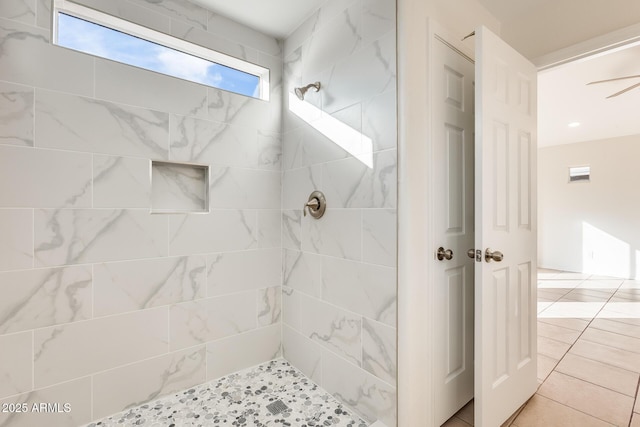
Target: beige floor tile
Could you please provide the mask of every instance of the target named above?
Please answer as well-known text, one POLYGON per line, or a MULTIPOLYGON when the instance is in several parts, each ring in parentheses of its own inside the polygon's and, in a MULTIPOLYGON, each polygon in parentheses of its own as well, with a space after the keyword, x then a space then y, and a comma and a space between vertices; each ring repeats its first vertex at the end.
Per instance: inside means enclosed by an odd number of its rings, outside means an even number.
POLYGON ((621 277, 605 276, 593 275, 589 277, 589 280, 626 280, 626 279, 621 277))
POLYGON ((562 302, 607 302, 611 298, 614 293, 614 290, 606 291, 607 290, 584 289, 579 288, 571 291, 563 296, 559 301, 562 302))
POLYGON ((554 371, 547 379, 538 391, 540 395, 590 415, 618 426, 628 425, 633 408, 634 399, 630 397, 604 388, 566 375, 554 371))
POLYGON ((636 400, 634 408, 634 412, 636 413, 640 413, 640 396, 637 395, 636 398, 636 400))
POLYGON ((542 322, 538 322, 538 336, 541 336, 563 342, 567 344, 573 344, 577 340, 581 333, 582 332, 560 326, 542 322))
POLYGON ((524 427, 609 427, 613 425, 603 421, 544 397, 536 394, 529 402, 515 420, 511 426, 524 427))
POLYGON ((618 319, 636 319, 640 318, 640 302, 630 302, 626 301, 624 302, 609 302, 605 305, 600 313, 599 312, 597 318, 618 319))
POLYGON ((581 337, 581 339, 605 345, 640 354, 640 339, 614 333, 589 327, 584 332, 581 337))
POLYGON ((635 397, 640 374, 606 364, 569 353, 562 360, 555 369, 556 371, 623 394, 631 397, 635 397))
POLYGON ((558 279, 571 280, 582 280, 589 279, 592 275, 587 273, 573 272, 562 271, 556 276, 558 279))
POLYGON ((539 318, 594 318, 602 309, 606 303, 604 302, 600 302, 558 301, 549 306, 543 311, 538 314, 539 318))
POLYGON ((569 349, 570 345, 565 343, 541 336, 538 336, 538 354, 541 354, 557 360, 560 360, 569 349))
POLYGON ((459 418, 467 423, 471 425, 474 425, 474 402, 472 399, 470 402, 465 405, 462 409, 455 414, 456 417, 459 418))
POLYGON ((626 280, 623 282, 623 286, 622 284, 621 289, 634 289, 632 288, 640 289, 640 281, 636 280, 626 280))
POLYGON ((537 302, 555 302, 562 298, 567 293, 564 289, 559 292, 551 292, 558 290, 548 289, 541 289, 537 291, 537 302))
POLYGON ((640 302, 640 289, 634 288, 632 289, 620 289, 612 296, 611 302, 640 302))
POLYGON ((586 280, 582 282, 579 286, 579 288, 598 289, 617 289, 623 284, 623 279, 605 280, 593 280, 589 279, 591 280, 586 280))
POLYGON ((640 414, 634 412, 632 420, 630 424, 630 427, 640 427, 640 414))
POLYGON ((618 320, 606 319, 602 319, 598 318, 593 320, 589 327, 596 329, 603 330, 631 337, 640 338, 640 324, 630 324, 626 322, 618 320))
POLYGON ((442 425, 442 427, 471 427, 471 425, 458 418, 454 416, 442 425))
POLYGON ((631 352, 589 341, 583 340, 581 337, 573 346, 570 351, 571 354, 575 354, 586 358, 599 361, 607 364, 625 369, 634 372, 640 372, 640 354, 631 352))
POLYGON ((537 373, 537 377, 540 381, 546 379, 548 375, 552 372, 558 363, 558 360, 547 356, 542 354, 538 354, 537 373))
POLYGON ((579 286, 582 281, 580 280, 557 280, 545 280, 539 281, 538 286, 538 290, 543 289, 557 289, 564 290, 567 292, 579 286))
POLYGON ((588 326, 591 319, 565 318, 540 318, 538 322, 546 323, 578 331, 583 331, 588 326))

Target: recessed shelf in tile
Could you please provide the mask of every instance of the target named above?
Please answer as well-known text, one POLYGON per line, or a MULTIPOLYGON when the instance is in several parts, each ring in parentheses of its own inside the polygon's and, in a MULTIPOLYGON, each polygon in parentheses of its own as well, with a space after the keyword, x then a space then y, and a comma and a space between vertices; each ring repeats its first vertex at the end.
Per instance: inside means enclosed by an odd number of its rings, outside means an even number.
POLYGON ((208 198, 209 166, 204 165, 158 161, 151 161, 151 213, 200 213, 209 211, 208 198))

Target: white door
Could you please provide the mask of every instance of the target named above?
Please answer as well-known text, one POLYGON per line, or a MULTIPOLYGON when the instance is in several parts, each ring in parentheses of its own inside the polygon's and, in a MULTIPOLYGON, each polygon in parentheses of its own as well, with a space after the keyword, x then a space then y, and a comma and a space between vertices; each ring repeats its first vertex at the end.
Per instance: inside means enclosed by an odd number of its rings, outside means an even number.
POLYGON ((435 338, 437 349, 434 353, 434 379, 438 389, 434 396, 435 424, 441 425, 473 398, 474 388, 473 358, 474 310, 474 260, 467 257, 467 251, 474 248, 474 67, 473 61, 436 34, 432 34, 433 53, 431 64, 433 83, 433 103, 432 126, 433 156, 435 160, 432 164, 436 212, 433 212, 435 250, 434 282, 435 338))
POLYGON ((536 371, 536 164, 536 114, 537 70, 532 64, 486 28, 482 27, 476 31, 476 161, 475 180, 476 208, 475 213, 477 258, 475 275, 475 425, 481 427, 498 427, 531 396, 537 388, 536 371), (486 257, 493 252, 493 259, 486 257))

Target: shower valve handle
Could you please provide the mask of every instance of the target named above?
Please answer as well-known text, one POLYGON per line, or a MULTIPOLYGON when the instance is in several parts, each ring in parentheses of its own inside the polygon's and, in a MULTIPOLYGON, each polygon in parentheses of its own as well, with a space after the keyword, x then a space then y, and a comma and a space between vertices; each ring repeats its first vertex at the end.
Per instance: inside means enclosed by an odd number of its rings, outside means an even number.
POLYGON ((313 191, 309 197, 307 203, 304 204, 303 209, 303 213, 305 217, 308 213, 314 218, 318 219, 324 215, 326 207, 326 200, 323 193, 319 191, 313 191))
POLYGON ((317 198, 313 198, 313 199, 305 204, 303 208, 304 216, 308 215, 307 214, 307 207, 311 211, 317 210, 320 204, 319 200, 317 198))

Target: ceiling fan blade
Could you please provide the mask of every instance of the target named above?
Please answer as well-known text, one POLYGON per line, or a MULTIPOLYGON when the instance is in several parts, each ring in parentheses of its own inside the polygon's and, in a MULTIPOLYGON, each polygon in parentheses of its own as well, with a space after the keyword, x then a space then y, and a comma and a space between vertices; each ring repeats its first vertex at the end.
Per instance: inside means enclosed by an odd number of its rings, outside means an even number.
POLYGON ((627 89, 622 90, 611 95, 606 98, 607 99, 615 97, 629 91, 637 87, 640 87, 640 83, 636 83, 638 84, 635 84, 626 88, 627 89))
POLYGON ((589 85, 603 83, 614 81, 630 79, 636 78, 640 78, 640 75, 631 75, 633 76, 628 76, 615 78, 597 81, 594 81, 586 84, 589 85))

